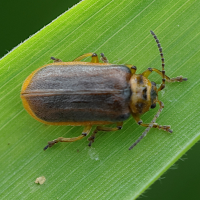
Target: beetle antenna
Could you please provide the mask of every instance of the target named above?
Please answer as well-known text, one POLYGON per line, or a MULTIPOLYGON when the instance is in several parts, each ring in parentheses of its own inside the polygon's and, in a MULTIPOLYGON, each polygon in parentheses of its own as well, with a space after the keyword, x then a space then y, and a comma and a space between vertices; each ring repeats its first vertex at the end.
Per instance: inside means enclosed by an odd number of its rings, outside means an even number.
POLYGON ((164 103, 158 100, 158 102, 160 106, 160 107, 157 113, 154 117, 152 121, 151 120, 151 124, 150 122, 149 125, 138 139, 135 143, 133 143, 129 149, 130 150, 134 147, 146 136, 149 131, 153 126, 153 125, 156 121, 156 120, 159 116, 164 107, 164 103))
POLYGON ((155 34, 151 29, 150 32, 153 36, 156 42, 160 53, 162 64, 162 83, 159 88, 158 91, 159 91, 165 88, 165 73, 164 66, 165 66, 163 54, 161 45, 156 35, 155 34))

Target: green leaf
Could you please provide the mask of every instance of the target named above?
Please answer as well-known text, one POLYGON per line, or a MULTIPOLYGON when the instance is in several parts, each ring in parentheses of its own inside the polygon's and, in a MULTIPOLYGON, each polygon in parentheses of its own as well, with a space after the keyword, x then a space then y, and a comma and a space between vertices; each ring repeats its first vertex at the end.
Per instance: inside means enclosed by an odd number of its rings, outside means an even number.
MULTIPOLYGON (((0 188, 0 199, 124 199, 135 199, 153 183, 189 149, 199 140, 199 100, 200 96, 199 90, 199 73, 200 53, 199 49, 200 35, 199 16, 200 8, 199 1, 190 0, 186 1, 154 0, 145 1, 137 0, 133 1, 109 0, 93 1, 85 0, 69 10, 8 54, 0 60, 0 90, 1 94, 0 105, 0 136, 1 140, 0 153, 0 175, 1 179, 0 188), (163 49, 166 65, 165 69, 168 76, 173 77, 181 75, 188 78, 188 82, 178 83, 168 83, 165 89, 159 94, 159 99, 164 102, 165 107, 157 121, 161 125, 170 124, 174 132, 170 134, 163 131, 152 129, 140 143, 130 151, 128 149, 144 131, 144 127, 139 127, 131 118, 125 122, 122 130, 115 132, 99 133, 91 148, 87 147, 88 141, 84 139, 73 143, 59 143, 51 148, 44 152, 43 147, 51 140, 61 136, 68 137, 74 137, 80 135, 83 127, 55 126, 48 126, 40 123, 27 114, 23 107, 20 97, 21 86, 26 77, 34 70, 41 66, 51 62, 49 59, 52 55, 66 61, 71 61, 82 54, 90 52, 104 53, 111 63, 118 64, 129 63, 137 66, 137 73, 141 73, 149 67, 161 69, 160 56, 154 40, 149 31, 154 31, 159 39, 163 49), (46 182, 42 185, 38 185, 33 181, 42 176, 46 177, 46 182)), ((153 109, 142 116, 143 122, 150 122, 158 109, 153 109)), ((161 77, 153 73, 149 78, 157 83, 161 83, 161 77)))

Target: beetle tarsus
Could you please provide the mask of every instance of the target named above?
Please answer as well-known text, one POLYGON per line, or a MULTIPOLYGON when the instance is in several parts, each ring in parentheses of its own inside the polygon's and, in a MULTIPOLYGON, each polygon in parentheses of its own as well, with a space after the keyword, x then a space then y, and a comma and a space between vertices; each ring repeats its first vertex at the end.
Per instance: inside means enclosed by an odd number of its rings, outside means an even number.
POLYGON ((186 78, 181 77, 183 76, 179 76, 175 78, 171 78, 171 82, 181 82, 189 80, 186 78))
POLYGON ((47 148, 48 150, 49 145, 48 145, 43 148, 44 152, 47 148))
POLYGON ((83 136, 87 136, 87 133, 82 133, 83 136))
POLYGON ((88 145, 90 148, 93 142, 94 142, 95 136, 93 135, 88 138, 89 143, 88 145))
POLYGON ((55 61, 53 62, 61 62, 63 61, 59 59, 54 57, 49 58, 55 61))
POLYGON ((44 151, 48 148, 52 147, 54 144, 58 143, 58 140, 56 138, 55 140, 48 142, 48 145, 44 147, 44 151))
POLYGON ((104 53, 101 53, 101 59, 104 63, 108 63, 108 61, 107 57, 105 57, 104 53))
POLYGON ((99 54, 102 56, 100 57, 105 57, 104 54, 104 53, 99 54))
POLYGON ((88 145, 90 147, 91 147, 92 141, 90 141, 88 145))
POLYGON ((56 58, 54 57, 52 57, 49 59, 56 60, 56 58))
POLYGON ((120 130, 122 129, 122 126, 119 126, 117 127, 119 131, 120 130))
POLYGON ((173 133, 173 130, 171 129, 166 130, 170 133, 173 133))

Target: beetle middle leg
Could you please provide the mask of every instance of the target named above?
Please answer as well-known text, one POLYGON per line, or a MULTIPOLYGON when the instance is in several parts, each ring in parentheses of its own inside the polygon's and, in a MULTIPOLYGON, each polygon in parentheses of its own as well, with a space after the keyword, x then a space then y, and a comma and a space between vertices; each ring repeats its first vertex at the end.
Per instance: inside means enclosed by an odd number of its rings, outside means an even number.
POLYGON ((96 134, 98 131, 114 131, 121 130, 123 125, 123 122, 117 122, 117 127, 114 128, 110 127, 97 126, 93 133, 88 139, 88 141, 90 141, 88 145, 88 146, 92 146, 91 145, 94 141, 96 134))
POLYGON ((51 147, 55 144, 59 142, 73 142, 81 139, 88 135, 92 127, 93 126, 85 126, 83 131, 81 135, 77 137, 70 138, 66 138, 60 137, 56 139, 55 139, 52 141, 48 142, 48 145, 44 147, 44 150, 46 150, 46 149, 51 147))

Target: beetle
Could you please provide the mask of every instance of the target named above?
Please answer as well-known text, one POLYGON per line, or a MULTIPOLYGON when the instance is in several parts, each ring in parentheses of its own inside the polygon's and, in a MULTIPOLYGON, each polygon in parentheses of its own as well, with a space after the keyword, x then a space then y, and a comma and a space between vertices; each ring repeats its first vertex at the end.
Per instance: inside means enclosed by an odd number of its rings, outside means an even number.
POLYGON ((163 52, 159 40, 153 31, 150 31, 156 42, 160 53, 162 64, 162 71, 155 68, 149 68, 140 74, 136 74, 136 67, 131 65, 120 65, 110 64, 102 52, 101 57, 102 63, 100 63, 96 53, 87 53, 77 58, 71 62, 63 62, 59 59, 51 57, 54 62, 41 67, 30 74, 26 79, 23 84, 21 92, 21 97, 24 107, 31 116, 42 123, 53 125, 61 125, 84 126, 83 132, 79 137, 67 138, 60 137, 49 142, 44 148, 44 150, 59 142, 73 142, 81 139, 88 135, 92 127, 96 124, 96 128, 93 133, 89 138, 89 147, 93 143, 97 132, 100 131, 116 131, 121 129, 124 121, 132 115, 138 125, 146 127, 146 129, 138 139, 129 149, 130 150, 139 143, 142 138, 144 138, 151 128, 157 128, 172 133, 170 126, 166 125, 162 126, 155 123, 165 105, 158 98, 158 92, 164 89, 165 85, 165 81, 172 82, 180 82, 188 80, 180 76, 173 78, 169 78, 165 73, 163 52), (150 109, 156 107, 156 103, 159 103, 159 108, 151 123, 143 123, 140 117, 150 109), (149 75, 154 71, 162 77, 162 84, 157 88, 156 83, 148 79, 149 75), (118 126, 114 128, 101 126, 114 123, 118 126), (85 57, 91 57, 91 62, 81 62, 85 57))

